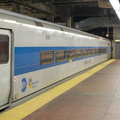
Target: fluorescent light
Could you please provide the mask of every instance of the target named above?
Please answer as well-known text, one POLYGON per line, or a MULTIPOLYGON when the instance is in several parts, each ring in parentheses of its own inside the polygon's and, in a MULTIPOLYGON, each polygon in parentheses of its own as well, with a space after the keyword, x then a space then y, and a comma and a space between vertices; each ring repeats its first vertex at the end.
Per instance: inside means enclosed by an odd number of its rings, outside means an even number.
POLYGON ((119 10, 120 8, 120 4, 118 0, 109 0, 114 9, 115 10, 119 10))
POLYGON ((120 20, 120 4, 118 0, 109 0, 114 9, 116 13, 120 20))
POLYGON ((115 42, 120 42, 120 40, 115 40, 115 42))

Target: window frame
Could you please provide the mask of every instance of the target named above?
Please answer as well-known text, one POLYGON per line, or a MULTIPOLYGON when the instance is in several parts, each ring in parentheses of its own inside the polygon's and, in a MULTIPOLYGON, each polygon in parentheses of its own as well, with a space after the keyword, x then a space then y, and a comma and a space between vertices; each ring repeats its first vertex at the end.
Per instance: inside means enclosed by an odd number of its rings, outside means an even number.
POLYGON ((67 59, 70 60, 75 58, 75 49, 71 49, 67 50, 67 59), (68 56, 68 52, 70 51, 74 51, 72 56, 68 56))
POLYGON ((82 56, 85 57, 87 56, 87 49, 82 49, 82 56))
MULTIPOLYGON (((2 55, 0 54, 0 64, 7 64, 9 60, 9 37, 10 36, 1 34, 0 37, 0 43, 2 41, 2 42, 6 43, 4 44, 4 48, 6 45, 6 50, 5 48, 2 52, 2 55), (4 61, 1 61, 2 60, 4 59, 4 61), (5 54, 6 52, 6 56, 5 54), (2 39, 2 40, 1 40, 1 39, 2 39)), ((0 52, 1 52, 2 49, 1 48, 3 47, 0 47, 1 50, 0 49, 0 52)))
POLYGON ((66 50, 56 50, 56 62, 65 61, 66 59, 66 50), (57 58, 57 51, 64 51, 64 58, 60 59, 57 58))
MULTIPOLYGON (((40 65, 44 65, 53 63, 54 61, 54 50, 46 50, 44 51, 40 51, 40 65), (41 57, 42 57, 42 52, 50 52, 52 53, 52 59, 50 60, 43 61, 41 57)), ((50 54, 51 53, 49 53, 49 54, 50 54)), ((48 54, 46 54, 46 55, 47 55, 48 54)), ((45 55, 45 57, 46 57, 46 56, 45 55)), ((44 53, 44 54, 45 54, 45 53, 44 53)))
POLYGON ((77 49, 75 51, 75 57, 78 58, 82 57, 82 49, 77 49), (77 50, 79 50, 80 53, 78 54, 77 55, 77 50))
POLYGON ((87 56, 91 56, 92 54, 92 53, 91 49, 87 49, 87 56))

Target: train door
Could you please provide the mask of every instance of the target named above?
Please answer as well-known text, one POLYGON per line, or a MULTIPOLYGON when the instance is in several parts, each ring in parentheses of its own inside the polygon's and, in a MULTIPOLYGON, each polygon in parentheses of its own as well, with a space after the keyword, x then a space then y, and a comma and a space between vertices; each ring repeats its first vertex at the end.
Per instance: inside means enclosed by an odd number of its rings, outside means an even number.
POLYGON ((10 72, 11 60, 11 56, 10 58, 11 54, 11 34, 9 30, 0 30, 0 108, 4 105, 8 104, 9 100, 10 92, 10 72))

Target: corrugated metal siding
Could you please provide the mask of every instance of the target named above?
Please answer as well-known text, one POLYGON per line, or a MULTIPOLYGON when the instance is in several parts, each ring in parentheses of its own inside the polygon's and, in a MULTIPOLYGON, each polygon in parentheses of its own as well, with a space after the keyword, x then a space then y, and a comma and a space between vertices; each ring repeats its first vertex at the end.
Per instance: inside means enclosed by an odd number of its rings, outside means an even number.
POLYGON ((120 42, 117 42, 115 45, 115 47, 116 59, 120 59, 120 42))

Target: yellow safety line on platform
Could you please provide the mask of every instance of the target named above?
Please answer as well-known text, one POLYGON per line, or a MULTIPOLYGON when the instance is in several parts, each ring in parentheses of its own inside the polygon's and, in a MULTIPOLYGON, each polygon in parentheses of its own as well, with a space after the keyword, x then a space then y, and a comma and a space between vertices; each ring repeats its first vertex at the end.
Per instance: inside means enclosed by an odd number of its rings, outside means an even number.
POLYGON ((0 120, 20 120, 25 117, 27 116, 41 107, 54 99, 65 92, 73 87, 84 80, 98 71, 114 61, 116 60, 114 59, 112 59, 108 61, 103 63, 92 69, 72 79, 52 89, 32 99, 12 109, 4 113, 0 114, 0 120))

